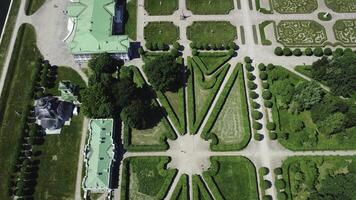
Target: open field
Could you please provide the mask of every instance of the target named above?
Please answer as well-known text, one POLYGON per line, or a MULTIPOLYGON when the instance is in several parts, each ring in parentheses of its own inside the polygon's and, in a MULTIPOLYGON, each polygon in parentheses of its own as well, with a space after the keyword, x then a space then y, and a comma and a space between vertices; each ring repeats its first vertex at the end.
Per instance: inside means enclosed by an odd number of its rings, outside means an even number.
POLYGON ((147 11, 149 15, 170 15, 174 13, 178 8, 178 0, 158 0, 160 1, 154 0, 145 0, 144 3, 145 10, 147 11))
POLYGON ((317 156, 313 157, 309 156, 307 157, 291 157, 284 161, 282 166, 283 172, 283 178, 286 183, 286 187, 285 192, 289 199, 298 200, 304 200, 308 199, 312 196, 320 196, 319 198, 323 199, 322 197, 326 195, 337 199, 342 196, 346 199, 350 199, 347 197, 354 197, 355 193, 351 186, 355 181, 356 173, 355 169, 356 163, 356 157, 323 157, 317 156))
POLYGON ((258 199, 257 179, 256 175, 256 171, 254 166, 251 161, 243 157, 211 157, 210 159, 212 164, 211 165, 210 170, 203 173, 204 178, 206 181, 213 194, 214 197, 218 196, 222 196, 222 199, 231 200, 239 199, 240 200, 247 200, 258 199), (211 189, 215 187, 217 189, 211 189))
POLYGON ((329 8, 335 12, 342 13, 347 13, 356 12, 356 1, 352 0, 325 0, 325 2, 328 8, 329 8))
MULTIPOLYGON (((82 134, 83 120, 84 117, 82 113, 73 117, 69 126, 64 126, 60 135, 46 135, 44 144, 36 147, 36 150, 40 150, 43 154, 39 157, 40 161, 37 182, 37 184, 34 196, 35 199, 55 199, 58 197, 70 199, 74 199, 74 195, 78 158, 80 143, 82 134)), ((70 80, 81 88, 85 87, 85 83, 75 71, 69 68, 60 67, 58 70, 57 82, 61 80, 70 80)))
POLYGON ((281 43, 285 46, 321 46, 327 41, 327 37, 326 32, 324 27, 318 23, 314 21, 306 20, 283 20, 276 26, 276 35, 277 41, 281 43))
POLYGON ((333 27, 335 38, 343 44, 346 45, 356 45, 356 21, 355 19, 351 19, 345 20, 347 19, 343 20, 337 20, 333 27))
POLYGON ((217 1, 205 0, 187 0, 186 3, 188 11, 189 9, 193 13, 197 15, 204 15, 223 14, 228 14, 230 11, 234 9, 234 5, 233 0, 221 0, 217 1))
POLYGON ((315 11, 318 7, 318 5, 317 0, 291 0, 271 0, 272 5, 273 9, 279 13, 284 14, 300 14, 311 13, 315 11))
POLYGON ((28 95, 32 89, 29 83, 33 82, 31 75, 35 69, 36 60, 42 56, 36 46, 36 36, 34 28, 28 24, 22 26, 19 31, 13 53, 11 58, 10 65, 0 102, 1 105, 0 110, 0 121, 1 125, 0 132, 0 150, 2 153, 2 162, 0 162, 0 179, 5 181, 0 186, 0 199, 7 199, 7 187, 6 182, 9 178, 12 163, 16 160, 14 147, 20 144, 20 138, 22 134, 22 130, 20 120, 22 118, 15 113, 23 113, 28 105, 32 103, 32 98, 28 95))
POLYGON ((231 24, 230 22, 224 21, 210 21, 212 22, 195 21, 192 25, 187 28, 187 38, 193 42, 201 44, 219 44, 231 42, 235 40, 237 38, 237 34, 236 27, 231 24))
POLYGON ((163 199, 166 195, 173 180, 175 176, 177 171, 172 169, 166 169, 166 164, 170 161, 170 157, 132 157, 124 160, 124 164, 122 181, 121 188, 121 199, 144 199, 146 200, 163 199))
POLYGON ((171 44, 179 39, 179 28, 172 23, 174 22, 149 22, 146 27, 145 25, 144 31, 144 35, 145 39, 147 42, 156 43, 171 44))

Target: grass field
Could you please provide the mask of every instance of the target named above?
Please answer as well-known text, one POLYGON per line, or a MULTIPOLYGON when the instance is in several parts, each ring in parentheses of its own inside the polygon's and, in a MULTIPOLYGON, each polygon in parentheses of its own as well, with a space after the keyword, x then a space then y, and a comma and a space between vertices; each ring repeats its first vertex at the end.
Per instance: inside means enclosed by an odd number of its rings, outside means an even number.
POLYGON ((205 184, 204 184, 201 176, 197 175, 193 175, 192 178, 192 182, 193 196, 193 200, 212 200, 214 199, 211 194, 210 194, 208 189, 205 184))
MULTIPOLYGON (((2 152, 2 158, 0 164, 0 179, 5 180, 9 178, 10 172, 9 172, 11 164, 15 158, 13 147, 17 145, 21 136, 22 128, 21 130, 20 116, 16 115, 16 111, 22 113, 33 100, 27 95, 31 89, 31 75, 35 68, 34 65, 38 57, 42 57, 36 46, 36 36, 34 28, 28 24, 22 26, 19 31, 10 63, 10 67, 7 76, 0 102, 1 105, 0 110, 0 121, 1 125, 0 132, 0 152, 2 152)), ((7 189, 4 181, 0 185, 0 199, 7 199, 7 189)))
POLYGON ((26 10, 26 15, 31 15, 35 13, 46 1, 47 0, 28 0, 27 6, 25 12, 26 10))
POLYGON ((190 72, 191 73, 188 80, 188 105, 189 125, 190 133, 195 134, 208 110, 217 92, 220 87, 225 76, 230 66, 228 64, 222 65, 217 69, 210 75, 206 75, 209 73, 205 70, 209 69, 203 64, 197 64, 195 60, 188 58, 188 64, 190 72))
POLYGON ((179 39, 179 28, 176 26, 171 22, 149 22, 146 27, 145 25, 144 31, 144 35, 146 42, 158 43, 160 42, 164 44, 171 44, 179 39))
POLYGON ((160 122, 158 125, 153 128, 149 129, 143 130, 132 129, 131 134, 131 141, 133 145, 156 145, 161 143, 162 142, 160 138, 164 136, 166 132, 168 132, 172 130, 168 130, 166 126, 165 127, 164 122, 160 122))
POLYGON ((228 14, 230 11, 234 9, 234 5, 233 0, 221 0, 217 1, 205 0, 186 0, 186 5, 188 10, 192 11, 193 14, 202 15, 224 14, 228 14))
POLYGON ((327 35, 324 27, 318 23, 314 21, 306 20, 283 20, 276 26, 276 37, 277 41, 281 43, 285 46, 322 46, 327 40, 327 35))
POLYGON ((223 101, 222 107, 217 106, 213 109, 217 109, 220 110, 215 112, 219 114, 218 115, 210 131, 211 134, 215 134, 218 139, 218 144, 212 146, 212 150, 238 150, 244 147, 248 142, 250 138, 250 125, 249 121, 248 110, 243 77, 243 71, 242 67, 236 67, 235 71, 229 81, 223 92, 224 95, 219 97, 219 101, 223 101))
POLYGON ((178 0, 145 0, 144 4, 145 8, 149 15, 172 15, 178 8, 178 0))
POLYGON ((170 160, 168 157, 133 157, 125 159, 128 165, 126 168, 127 171, 123 173, 123 179, 128 180, 127 186, 121 188, 121 192, 126 194, 126 199, 143 199, 147 200, 162 199, 166 196, 171 183, 176 174, 176 170, 171 169, 167 170, 165 166, 170 160))
POLYGON ((189 180, 188 180, 189 178, 187 174, 183 174, 180 178, 179 181, 174 189, 171 199, 172 200, 189 200, 189 180))
POLYGON ((311 13, 317 9, 318 7, 318 5, 317 0, 299 0, 295 1, 285 0, 271 0, 273 8, 273 9, 279 13, 284 14, 300 14, 311 13))
POLYGON ((125 34, 127 34, 131 40, 136 40, 137 19, 137 0, 129 0, 128 2, 127 0, 126 8, 127 12, 126 19, 127 20, 125 24, 125 34))
MULTIPOLYGON (((74 197, 75 185, 79 150, 82 133, 83 121, 84 116, 82 114, 73 117, 69 126, 64 126, 60 135, 46 135, 44 144, 40 146, 36 146, 36 150, 42 151, 42 155, 39 157, 40 161, 36 188, 34 196, 35 199, 55 199, 59 197, 66 199, 73 199, 74 197)), ((75 71, 66 67, 58 67, 58 74, 55 88, 58 89, 58 82, 61 80, 69 80, 81 88, 85 87, 85 83, 75 71)))
POLYGON ((0 46, 0 75, 2 72, 2 70, 4 66, 5 58, 8 52, 7 53, 8 50, 11 38, 16 21, 17 15, 21 1, 19 0, 13 0, 12 7, 11 5, 10 11, 6 25, 4 25, 4 31, 2 39, 0 46))
POLYGON ((197 21, 187 28, 187 38, 193 42, 203 44, 217 44, 226 43, 234 41, 237 37, 237 34, 236 27, 231 24, 230 22, 224 21, 205 22, 201 21, 197 21))
POLYGON ((356 1, 352 0, 325 0, 325 4, 328 5, 326 6, 335 12, 342 13, 347 13, 356 12, 356 1))
POLYGON ((288 199, 299 200, 304 200, 309 199, 311 193, 319 193, 319 191, 322 186, 321 181, 325 179, 328 176, 334 176, 338 174, 348 174, 350 170, 351 164, 356 163, 356 157, 346 157, 342 156, 338 157, 331 156, 329 157, 325 156, 325 157, 316 156, 314 157, 309 156, 305 157, 291 157, 284 161, 282 166, 283 172, 283 179, 287 182, 286 192, 288 196, 288 199))
MULTIPOLYGON (((211 157, 211 162, 218 162, 218 170, 215 174, 211 176, 212 182, 208 181, 209 188, 213 186, 210 184, 214 182, 223 199, 229 200, 233 200, 237 199, 242 200, 247 200, 258 199, 257 179, 256 175, 256 171, 254 166, 251 161, 246 158, 242 157, 211 157)), ((209 176, 209 173, 204 172, 204 177, 209 176)))

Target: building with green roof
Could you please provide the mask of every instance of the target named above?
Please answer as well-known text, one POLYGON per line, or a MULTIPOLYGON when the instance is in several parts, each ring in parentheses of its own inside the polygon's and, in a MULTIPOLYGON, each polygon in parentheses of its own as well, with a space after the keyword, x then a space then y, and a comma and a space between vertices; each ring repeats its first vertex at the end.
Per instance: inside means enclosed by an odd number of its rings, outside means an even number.
POLYGON ((73 24, 70 39, 68 46, 76 61, 80 63, 88 61, 93 56, 91 55, 107 52, 120 59, 127 61, 129 58, 128 51, 129 53, 129 39, 127 35, 113 35, 114 17, 115 17, 116 5, 115 0, 75 0, 68 5, 67 12, 73 24))
POLYGON ((82 183, 83 190, 87 192, 88 191, 95 193, 98 192, 104 192, 110 190, 111 172, 114 160, 114 155, 115 145, 113 141, 113 119, 92 119, 89 124, 89 135, 88 142, 85 148, 85 157, 86 173, 82 183))

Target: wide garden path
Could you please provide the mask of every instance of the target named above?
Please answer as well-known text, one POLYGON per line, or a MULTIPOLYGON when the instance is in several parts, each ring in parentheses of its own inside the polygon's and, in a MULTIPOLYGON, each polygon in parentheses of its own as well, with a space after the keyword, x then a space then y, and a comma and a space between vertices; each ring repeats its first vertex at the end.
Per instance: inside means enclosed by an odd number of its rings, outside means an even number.
MULTIPOLYGON (((253 33, 253 25, 257 25, 266 20, 273 20, 278 23, 281 20, 302 20, 307 19, 316 21, 324 26, 327 32, 332 32, 332 25, 337 19, 354 18, 354 14, 341 14, 330 11, 333 16, 332 22, 321 22, 317 17, 317 12, 310 14, 291 15, 275 14, 267 15, 250 9, 247 1, 241 1, 241 9, 237 8, 236 1, 234 1, 235 7, 228 15, 193 15, 192 12, 186 9, 185 0, 179 0, 179 8, 173 15, 165 16, 149 16, 144 8, 144 0, 138 0, 137 35, 138 40, 144 45, 144 28, 148 22, 161 21, 172 21, 175 25, 179 27, 180 35, 179 43, 184 46, 183 56, 184 60, 191 55, 190 42, 187 38, 186 31, 187 27, 195 21, 230 21, 236 28, 239 33, 239 26, 244 26, 246 43, 243 45, 238 38, 236 41, 240 47, 238 51, 238 56, 233 58, 229 62, 232 67, 226 76, 201 126, 197 134, 193 136, 178 136, 177 141, 169 141, 170 149, 163 152, 126 152, 123 158, 142 156, 167 156, 172 157, 172 162, 168 165, 179 170, 178 175, 185 173, 189 175, 198 174, 205 170, 209 164, 207 158, 214 156, 243 156, 248 158, 253 162, 256 167, 256 172, 261 167, 266 167, 271 170, 281 166, 282 162, 288 157, 293 156, 330 156, 337 155, 342 156, 356 155, 356 150, 334 151, 302 151, 296 152, 286 149, 276 141, 269 140, 268 133, 266 127, 267 123, 266 112, 269 110, 263 106, 262 89, 262 83, 258 78, 255 82, 258 86, 257 92, 260 97, 255 101, 262 106, 258 110, 264 114, 263 119, 258 120, 264 127, 258 132, 264 136, 263 141, 257 141, 252 138, 248 146, 244 149, 240 151, 222 152, 212 152, 206 144, 200 137, 201 132, 213 110, 220 94, 230 76, 232 71, 237 63, 244 63, 243 58, 246 56, 252 57, 256 66, 260 63, 271 63, 282 66, 289 70, 294 72, 308 80, 310 79, 300 74, 293 69, 297 65, 310 64, 319 58, 313 57, 278 57, 274 55, 274 48, 282 45, 277 42, 271 29, 266 33, 272 42, 271 46, 262 46, 259 41, 256 43, 253 33), (184 20, 181 20, 181 13, 188 17, 184 20)), ((277 192, 274 186, 274 178, 270 172, 264 179, 268 180, 272 183, 272 187, 264 192, 271 195, 273 199, 277 199, 277 192)), ((170 199, 171 196, 180 176, 177 175, 165 199, 170 199)), ((140 68, 141 72, 142 60, 134 60, 129 63, 134 64, 140 68)), ((120 190, 115 192, 115 199, 119 199, 120 190)), ((190 177, 190 196, 192 200, 192 186, 190 177)), ((254 70, 254 75, 259 78, 259 70, 254 70)), ((335 43, 335 38, 328 35, 330 41, 335 43)), ((260 198, 262 200, 262 192, 258 186, 260 198)), ((324 8, 325 4, 319 4, 324 8)), ((187 122, 189 125, 189 117, 187 122)))

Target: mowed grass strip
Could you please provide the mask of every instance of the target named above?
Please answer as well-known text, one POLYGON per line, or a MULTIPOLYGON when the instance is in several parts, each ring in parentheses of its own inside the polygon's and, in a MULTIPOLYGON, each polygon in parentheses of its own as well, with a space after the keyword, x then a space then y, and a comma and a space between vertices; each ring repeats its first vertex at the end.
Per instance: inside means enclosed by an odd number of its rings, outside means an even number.
POLYGON ((146 11, 147 11, 149 15, 172 15, 178 8, 178 0, 145 0, 144 5, 146 11))
POLYGON ((179 39, 179 28, 172 23, 174 22, 150 22, 144 29, 144 36, 146 41, 148 42, 157 43, 172 44, 179 39))
MULTIPOLYGON (((73 117, 69 126, 64 126, 60 135, 46 135, 44 144, 40 146, 36 146, 36 150, 40 150, 42 154, 40 157, 40 162, 36 187, 34 197, 36 199, 55 199, 58 197, 65 199, 74 199, 75 184, 79 152, 81 139, 82 134, 83 121, 84 117, 82 113, 73 117)), ((85 83, 79 75, 73 69, 66 67, 59 67, 57 73, 57 78, 53 89, 57 90, 59 81, 64 80, 69 80, 81 88, 85 88, 85 83)))
POLYGON ((127 34, 131 40, 136 40, 137 20, 137 0, 131 0, 127 2, 126 7, 127 13, 126 17, 125 30, 125 34, 127 34))
POLYGON ((187 28, 187 38, 193 42, 203 44, 218 44, 232 42, 237 38, 237 32, 236 27, 231 24, 230 22, 224 21, 197 21, 187 28))
POLYGON ((22 133, 21 124, 21 117, 15 113, 23 113, 27 106, 31 104, 32 100, 28 94, 31 90, 31 75, 35 69, 36 59, 42 56, 36 46, 36 36, 34 28, 31 25, 27 24, 21 26, 18 33, 5 83, 0 101, 0 150, 1 154, 0 171, 0 180, 3 180, 0 186, 0 199, 8 199, 6 181, 9 179, 11 164, 16 160, 14 148, 19 144, 22 133))
POLYGON ((227 14, 232 10, 234 9, 234 5, 233 0, 186 0, 186 5, 188 10, 192 11, 193 14, 207 15, 216 14, 227 14))

